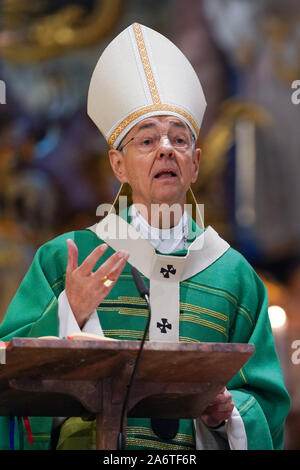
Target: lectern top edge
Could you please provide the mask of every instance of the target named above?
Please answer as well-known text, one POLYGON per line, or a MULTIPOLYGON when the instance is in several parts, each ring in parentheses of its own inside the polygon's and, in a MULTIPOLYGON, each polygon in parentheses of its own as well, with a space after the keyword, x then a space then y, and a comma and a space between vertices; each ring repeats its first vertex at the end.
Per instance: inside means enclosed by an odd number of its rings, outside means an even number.
MULTIPOLYGON (((40 338, 21 338, 17 337, 11 339, 7 346, 8 350, 25 346, 28 348, 45 348, 49 347, 77 349, 98 349, 110 351, 138 351, 140 345, 140 341, 132 340, 117 340, 106 338, 105 340, 97 339, 78 339, 40 338)), ((208 352, 220 352, 224 353, 229 352, 237 352, 252 355, 255 349, 253 344, 243 343, 235 343, 191 342, 178 342, 146 341, 143 349, 150 351, 165 351, 208 352)))

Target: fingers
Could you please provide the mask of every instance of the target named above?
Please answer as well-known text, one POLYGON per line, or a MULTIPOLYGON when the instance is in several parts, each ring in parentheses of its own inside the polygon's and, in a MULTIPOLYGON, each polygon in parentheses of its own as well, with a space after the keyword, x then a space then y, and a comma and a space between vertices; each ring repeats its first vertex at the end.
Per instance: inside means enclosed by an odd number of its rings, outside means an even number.
POLYGON ((106 260, 98 269, 93 276, 95 279, 100 280, 105 276, 109 277, 109 279, 113 280, 117 280, 125 265, 129 257, 129 253, 123 250, 119 250, 119 251, 115 253, 106 260))
POLYGON ((125 265, 129 257, 129 253, 123 250, 119 250, 107 259, 98 269, 95 273, 92 272, 94 267, 104 253, 107 249, 108 245, 104 243, 96 247, 86 258, 78 268, 78 249, 75 243, 72 239, 68 239, 67 242, 68 248, 67 273, 68 274, 72 273, 77 267, 81 275, 86 276, 93 274, 100 278, 107 276, 111 273, 110 280, 117 280, 125 265))
POLYGON ((209 405, 204 412, 212 414, 217 413, 227 413, 227 412, 231 413, 234 407, 233 403, 229 402, 224 402, 226 403, 220 403, 213 405, 209 405))
POLYGON ((201 417, 205 424, 211 427, 217 426, 224 421, 230 418, 232 414, 234 407, 234 403, 233 403, 231 394, 225 387, 207 407, 202 414, 201 417))
POLYGON ((106 275, 110 280, 116 282, 118 279, 126 264, 127 260, 129 256, 129 253, 128 256, 126 255, 123 256, 114 264, 112 269, 106 275))
POLYGON ((103 270, 100 270, 100 272, 94 273, 93 277, 94 281, 96 280, 98 285, 100 284, 102 289, 104 289, 104 296, 106 297, 115 284, 124 268, 126 264, 129 254, 128 255, 128 256, 123 257, 114 263, 114 267, 108 272, 103 276, 102 274, 103 270), (110 281, 108 285, 107 286, 105 282, 106 280, 110 281), (101 278, 100 276, 101 273, 101 278))
POLYGON ((82 275, 84 276, 88 276, 91 274, 94 267, 98 261, 107 249, 108 245, 104 243, 95 248, 86 258, 81 264, 79 269, 82 275))
POLYGON ((72 239, 67 239, 68 250, 67 265, 66 272, 69 273, 73 272, 78 266, 78 249, 75 243, 72 239))
POLYGON ((225 413, 216 413, 213 415, 207 414, 203 414, 201 417, 202 420, 208 427, 213 428, 219 427, 222 424, 231 417, 231 413, 223 414, 225 413))
POLYGON ((226 388, 223 388, 214 399, 210 402, 208 406, 213 406, 220 403, 220 404, 224 403, 228 401, 231 401, 232 397, 230 393, 226 388))
POLYGON ((231 407, 225 411, 220 411, 218 408, 214 409, 215 408, 209 409, 207 408, 206 410, 201 416, 202 421, 208 426, 210 427, 214 427, 218 426, 223 422, 227 420, 231 417, 234 406, 231 407))
POLYGON ((122 250, 113 254, 95 271, 93 271, 94 267, 108 247, 105 243, 98 246, 89 254, 78 268, 78 250, 73 240, 67 239, 68 249, 68 260, 65 287, 70 306, 80 328, 82 327, 96 307, 102 302, 112 288, 124 268, 129 257, 129 253, 122 250), (106 286, 102 280, 105 276, 113 282, 106 286))

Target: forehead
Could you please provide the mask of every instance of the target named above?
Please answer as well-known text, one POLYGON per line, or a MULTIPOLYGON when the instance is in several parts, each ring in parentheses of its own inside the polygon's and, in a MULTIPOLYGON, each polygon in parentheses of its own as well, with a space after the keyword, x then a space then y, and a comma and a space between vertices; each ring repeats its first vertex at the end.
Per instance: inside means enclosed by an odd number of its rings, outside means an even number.
POLYGON ((181 119, 174 116, 157 116, 153 117, 150 117, 143 120, 138 123, 133 127, 128 135, 134 133, 138 132, 140 130, 147 128, 152 128, 167 129, 172 126, 184 128, 188 130, 188 127, 186 123, 182 120, 181 119))

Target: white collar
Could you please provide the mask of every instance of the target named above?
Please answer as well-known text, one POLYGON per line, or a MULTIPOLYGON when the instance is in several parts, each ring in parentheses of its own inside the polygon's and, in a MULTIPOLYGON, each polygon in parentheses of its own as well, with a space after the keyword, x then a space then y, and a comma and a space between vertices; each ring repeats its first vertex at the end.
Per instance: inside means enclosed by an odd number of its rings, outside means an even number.
POLYGON ((130 223, 142 236, 144 238, 148 240, 157 251, 165 254, 177 252, 187 248, 186 242, 187 236, 187 215, 185 211, 177 225, 171 228, 161 229, 150 226, 145 218, 139 213, 134 204, 129 209, 130 223))
POLYGON ((93 231, 105 242, 115 250, 122 249, 129 252, 130 256, 128 262, 148 278, 152 279, 170 281, 182 281, 200 272, 208 267, 226 252, 229 248, 229 244, 221 238, 213 228, 209 227, 191 243, 185 256, 176 256, 161 254, 157 254, 154 247, 131 225, 126 222, 123 218, 114 214, 109 214, 100 222, 89 229, 93 231), (165 269, 169 270, 168 266, 172 266, 173 268, 169 275, 165 276, 165 269))

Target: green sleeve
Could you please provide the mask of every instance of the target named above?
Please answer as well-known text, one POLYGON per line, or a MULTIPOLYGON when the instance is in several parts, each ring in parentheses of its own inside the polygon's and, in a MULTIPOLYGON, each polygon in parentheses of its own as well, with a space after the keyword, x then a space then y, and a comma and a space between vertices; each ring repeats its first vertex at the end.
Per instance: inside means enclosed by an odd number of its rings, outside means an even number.
POLYGON ((44 335, 58 335, 58 303, 57 299, 59 294, 64 288, 64 274, 66 263, 66 251, 61 249, 63 245, 61 237, 55 241, 43 245, 37 252, 30 267, 12 301, 0 326, 0 338, 4 341, 8 341, 13 337, 36 337, 44 335))
POLYGON ((246 431, 249 450, 272 449, 283 449, 284 424, 290 405, 290 400, 285 387, 268 315, 268 300, 265 286, 252 269, 247 276, 241 276, 246 281, 241 291, 243 301, 236 318, 230 342, 247 342, 255 345, 255 353, 228 385, 233 397, 233 401, 243 420, 246 431))
MULTIPOLYGON (((65 237, 61 237, 42 246, 37 252, 31 265, 12 301, 0 326, 0 339, 7 342, 14 337, 36 337, 48 335, 58 336, 58 295, 64 288, 64 274, 66 263, 65 237)), ((30 417, 31 428, 33 434, 34 446, 28 445, 26 436, 24 441, 25 449, 32 449, 36 450, 49 449, 52 422, 52 418, 42 417, 44 418, 30 417)), ((9 417, 0 417, 0 449, 9 449, 9 417)), ((19 449, 18 429, 15 433, 15 449, 19 449)), ((22 432, 26 435, 25 430, 22 432)))
MULTIPOLYGON (((11 302, 4 318, 0 326, 0 340, 9 341, 14 337, 58 336, 59 331, 58 316, 58 297, 65 287, 65 274, 67 262, 67 238, 73 239, 79 248, 79 265, 86 257, 101 241, 89 230, 80 231, 67 233, 59 236, 45 244, 38 249, 31 265, 20 286, 11 302)), ((34 440, 34 447, 28 445, 25 437, 25 449, 49 449, 52 422, 52 418, 44 417, 30 417, 31 426, 34 440)), ((0 449, 9 449, 9 417, 0 417, 0 449)), ((16 430, 15 439, 17 449, 18 447, 18 432, 16 430)))

